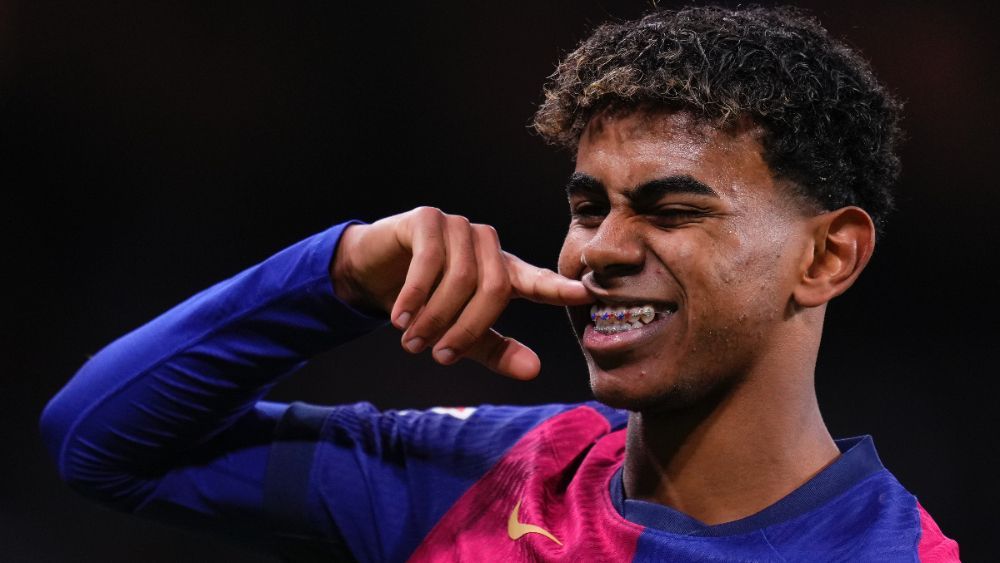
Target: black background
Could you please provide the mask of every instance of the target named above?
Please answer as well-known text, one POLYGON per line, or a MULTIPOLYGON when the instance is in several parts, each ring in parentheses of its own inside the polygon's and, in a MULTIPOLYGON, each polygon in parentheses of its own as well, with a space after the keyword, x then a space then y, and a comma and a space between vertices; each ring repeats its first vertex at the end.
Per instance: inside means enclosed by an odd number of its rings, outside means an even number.
MULTIPOLYGON (((423 203, 497 226, 506 248, 534 263, 553 267, 568 217, 561 188, 572 168, 569 156, 545 146, 527 127, 545 80, 559 58, 601 20, 638 16, 646 2, 581 1, 405 4, 318 1, 68 2, 0 0, 0 184, 3 196, 3 272, 6 285, 0 498, 0 561, 268 561, 233 546, 110 512, 76 496, 60 483, 37 434, 37 419, 44 404, 91 353, 189 295, 347 217, 373 220, 423 203)), ((965 560, 989 559, 997 500, 995 424, 996 278, 998 126, 995 17, 984 3, 874 5, 855 1, 803 2, 835 35, 862 49, 884 81, 907 102, 899 206, 868 270, 853 289, 831 306, 817 373, 821 404, 834 436, 872 433, 885 463, 961 545, 965 560)), ((501 320, 501 329, 534 346, 543 359, 543 375, 531 384, 504 380, 468 363, 448 370, 403 354, 389 329, 326 355, 277 389, 272 398, 327 403, 369 400, 382 407, 584 400, 588 397, 585 369, 560 310, 516 302, 501 320)))

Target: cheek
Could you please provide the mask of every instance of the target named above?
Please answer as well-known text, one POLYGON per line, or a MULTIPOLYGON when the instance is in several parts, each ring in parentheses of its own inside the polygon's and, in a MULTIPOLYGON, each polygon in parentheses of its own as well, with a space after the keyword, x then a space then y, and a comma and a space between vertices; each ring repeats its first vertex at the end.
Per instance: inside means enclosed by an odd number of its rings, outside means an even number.
POLYGON ((708 277, 702 280, 705 288, 713 294, 707 298, 710 304, 705 308, 705 313, 714 317, 720 331, 753 332, 766 331, 766 327, 780 320, 787 308, 788 301, 791 297, 793 276, 788 258, 790 254, 786 241, 761 239, 750 241, 745 240, 730 246, 718 254, 708 277))
POLYGON ((685 296, 692 301, 690 314, 697 316, 691 321, 729 324, 738 323, 740 318, 762 307, 761 298, 773 291, 777 274, 777 249, 771 249, 766 245, 753 244, 745 238, 746 234, 733 229, 719 236, 697 240, 675 239, 669 249, 669 257, 664 262, 681 283, 685 296))
POLYGON ((673 236, 664 244, 660 244, 656 253, 662 273, 657 270, 654 274, 668 276, 677 280, 684 295, 689 298, 700 300, 710 296, 722 297, 720 290, 734 281, 732 260, 735 253, 740 251, 738 244, 733 244, 729 241, 714 240, 708 237, 686 236, 673 236))

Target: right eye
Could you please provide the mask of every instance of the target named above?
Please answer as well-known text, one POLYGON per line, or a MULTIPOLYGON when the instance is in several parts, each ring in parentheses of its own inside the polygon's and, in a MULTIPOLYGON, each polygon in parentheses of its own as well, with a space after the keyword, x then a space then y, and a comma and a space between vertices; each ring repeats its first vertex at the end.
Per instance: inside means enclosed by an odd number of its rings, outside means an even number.
POLYGON ((597 225, 607 215, 608 211, 607 205, 595 202, 585 201, 574 203, 571 207, 571 214, 573 221, 586 225, 597 225))

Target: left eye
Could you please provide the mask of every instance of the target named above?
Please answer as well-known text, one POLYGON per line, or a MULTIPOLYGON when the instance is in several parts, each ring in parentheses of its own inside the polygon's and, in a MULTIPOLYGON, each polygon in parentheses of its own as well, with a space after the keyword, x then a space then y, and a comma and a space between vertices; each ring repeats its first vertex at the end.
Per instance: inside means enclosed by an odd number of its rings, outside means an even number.
POLYGON ((700 218, 705 214, 701 210, 685 208, 667 208, 653 211, 648 215, 655 221, 668 224, 674 224, 686 222, 700 218))

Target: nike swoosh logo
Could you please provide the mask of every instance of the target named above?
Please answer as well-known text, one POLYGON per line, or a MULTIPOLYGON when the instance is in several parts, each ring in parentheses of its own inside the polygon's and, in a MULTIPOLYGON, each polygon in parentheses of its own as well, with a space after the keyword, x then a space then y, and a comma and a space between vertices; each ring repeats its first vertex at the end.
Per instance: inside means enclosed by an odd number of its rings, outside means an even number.
POLYGON ((539 534, 551 540, 560 546, 564 545, 548 531, 538 526, 530 524, 526 524, 519 521, 519 509, 522 502, 520 499, 515 506, 508 520, 507 528, 509 539, 516 540, 525 535, 531 533, 539 534))

